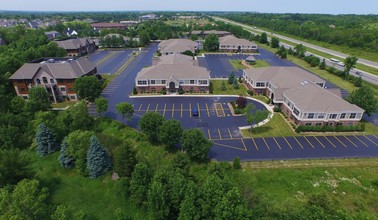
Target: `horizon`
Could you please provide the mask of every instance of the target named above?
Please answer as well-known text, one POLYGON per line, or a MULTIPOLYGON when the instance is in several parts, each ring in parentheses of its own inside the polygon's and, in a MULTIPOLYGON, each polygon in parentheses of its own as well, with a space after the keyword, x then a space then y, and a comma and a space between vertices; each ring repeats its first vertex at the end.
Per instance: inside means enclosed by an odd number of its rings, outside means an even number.
POLYGON ((210 0, 206 1, 196 0, 187 1, 171 0, 162 0, 158 2, 153 2, 150 0, 140 0, 136 2, 119 2, 118 0, 96 1, 91 1, 91 4, 85 1, 68 0, 50 3, 45 0, 30 0, 26 2, 23 0, 2 0, 2 5, 0 11, 19 12, 59 12, 63 13, 74 12, 142 12, 232 12, 269 13, 284 14, 288 13, 309 14, 325 14, 338 15, 344 14, 367 15, 377 15, 378 1, 370 0, 353 1, 347 3, 343 0, 335 0, 331 1, 325 0, 319 0, 315 2, 304 2, 300 0, 291 0, 282 4, 276 0, 265 0, 263 3, 256 0, 236 0, 232 1, 224 0, 210 0))

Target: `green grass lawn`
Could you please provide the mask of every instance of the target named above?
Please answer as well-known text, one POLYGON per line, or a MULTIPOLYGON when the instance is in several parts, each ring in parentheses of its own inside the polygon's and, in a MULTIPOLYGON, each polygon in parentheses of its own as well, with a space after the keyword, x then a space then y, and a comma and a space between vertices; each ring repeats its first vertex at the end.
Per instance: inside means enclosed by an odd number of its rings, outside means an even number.
POLYGON ((243 96, 247 95, 247 88, 239 82, 239 89, 234 89, 232 84, 228 84, 228 81, 226 80, 211 80, 211 81, 213 84, 214 91, 213 94, 216 95, 243 95, 243 96), (225 81, 225 83, 227 90, 225 91, 221 91, 221 87, 222 81, 225 81))
POLYGON ((234 68, 235 70, 242 69, 246 69, 249 67, 244 66, 241 62, 241 60, 229 60, 229 61, 234 68))
POLYGON ((255 64, 251 65, 251 67, 256 68, 262 67, 266 67, 270 66, 270 64, 263 60, 257 60, 256 59, 255 64))
POLYGON ((74 105, 76 102, 72 101, 69 101, 67 100, 59 103, 55 103, 51 104, 51 107, 54 108, 66 108, 66 107, 74 105))
POLYGON ((271 120, 266 124, 262 126, 255 128, 251 131, 250 129, 242 130, 242 135, 245 137, 254 137, 252 138, 261 137, 281 137, 292 136, 296 136, 298 135, 294 132, 292 130, 283 117, 278 113, 274 113, 274 114, 271 120))

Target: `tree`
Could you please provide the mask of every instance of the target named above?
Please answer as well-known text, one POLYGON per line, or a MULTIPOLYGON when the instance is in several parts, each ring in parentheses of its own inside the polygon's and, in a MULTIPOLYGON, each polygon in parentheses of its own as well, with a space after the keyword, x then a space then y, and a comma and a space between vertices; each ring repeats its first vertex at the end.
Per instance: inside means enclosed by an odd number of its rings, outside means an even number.
POLYGON ((151 180, 151 173, 149 169, 146 164, 142 163, 138 163, 135 167, 134 171, 132 174, 132 178, 130 182, 130 187, 131 199, 132 199, 140 206, 144 204, 147 200, 147 195, 149 187, 151 180))
POLYGON ((107 111, 108 109, 108 101, 107 99, 103 97, 100 97, 95 99, 96 112, 101 116, 102 114, 103 113, 107 111))
POLYGON ((354 56, 349 56, 345 59, 344 63, 345 61, 345 65, 344 70, 345 75, 349 75, 351 69, 354 68, 355 68, 355 66, 358 60, 358 58, 354 56))
POLYGON ((164 118, 161 114, 154 112, 149 112, 144 115, 141 118, 139 122, 139 126, 142 132, 147 135, 148 138, 150 142, 154 143, 158 142, 158 136, 160 127, 163 123, 164 122, 164 118))
POLYGON ((239 157, 235 157, 233 161, 233 168, 236 169, 241 169, 240 158, 239 157))
POLYGON ((69 156, 73 157, 74 161, 75 167, 79 172, 82 175, 87 175, 87 168, 86 170, 87 162, 87 155, 88 149, 90 145, 90 139, 94 134, 93 132, 87 131, 77 130, 70 133, 65 140, 67 143, 67 151, 69 156))
POLYGON ((182 137, 182 145, 184 150, 188 155, 191 160, 200 161, 205 161, 208 157, 208 153, 212 144, 209 140, 205 138, 204 134, 200 131, 202 130, 192 128, 184 131, 182 137))
POLYGON ((228 84, 233 84, 235 77, 235 75, 233 71, 232 71, 229 76, 228 79, 228 84))
POLYGON ((13 113, 17 114, 23 112, 26 104, 25 99, 19 96, 15 96, 11 101, 10 106, 13 113))
POLYGON ((295 55, 295 56, 300 57, 304 57, 306 52, 306 47, 304 45, 300 44, 299 44, 294 47, 295 55))
POLYGON ((131 144, 125 141, 122 145, 118 146, 114 152, 114 169, 120 177, 131 177, 132 173, 133 172, 136 165, 137 164, 136 153, 132 148, 131 144))
MULTIPOLYGON (((246 112, 245 116, 248 123, 254 125, 252 124, 256 124, 262 121, 268 117, 269 113, 269 111, 267 110, 259 110, 261 109, 255 110, 255 106, 252 104, 248 104, 246 108, 246 112)), ((251 131, 253 128, 253 126, 251 126, 251 131)))
POLYGON ((131 104, 127 102, 124 102, 117 104, 116 107, 117 112, 121 114, 123 119, 130 120, 134 112, 134 110, 132 104, 131 104))
POLYGON ((27 102, 27 106, 28 110, 32 112, 43 111, 47 110, 50 106, 50 101, 49 96, 45 88, 40 86, 34 86, 36 87, 32 87, 29 91, 29 102, 27 102))
POLYGON ((18 150, 14 149, 7 150, 3 149, 4 150, 0 150, 0 187, 7 186, 5 185, 12 184, 16 184, 21 180, 25 178, 30 178, 33 174, 29 168, 30 161, 23 155, 18 150))
POLYGON ((47 203, 48 193, 48 189, 45 187, 40 187, 40 184, 38 180, 33 180, 23 179, 14 187, 13 191, 8 191, 7 188, 0 188, 0 219, 47 219, 49 210, 47 203))
POLYGON ((194 56, 194 54, 191 50, 187 50, 181 53, 184 55, 190 56, 194 56))
POLYGON ((247 99, 243 96, 240 95, 236 100, 235 103, 239 109, 244 109, 246 107, 247 103, 247 99))
POLYGON ((222 80, 221 86, 220 90, 222 91, 226 91, 227 89, 225 83, 226 82, 222 80))
POLYGON ((235 187, 234 187, 225 194, 221 200, 215 207, 215 219, 243 219, 247 220, 251 218, 251 214, 248 208, 244 199, 240 194, 239 190, 235 187))
POLYGON ((212 34, 208 35, 205 39, 205 41, 203 45, 204 46, 204 50, 212 52, 220 50, 219 49, 219 41, 218 36, 214 34, 212 34))
POLYGON ((69 154, 67 150, 68 146, 66 139, 62 141, 60 154, 58 158, 58 160, 63 168, 68 169, 69 169, 73 168, 75 164, 74 163, 74 158, 71 156, 69 154))
POLYGON ((326 66, 325 58, 324 57, 319 66, 319 67, 321 70, 325 70, 326 66))
POLYGON ((144 46, 148 44, 149 42, 150 44, 150 38, 147 32, 148 31, 143 30, 145 31, 141 31, 138 33, 139 37, 139 41, 142 46, 144 46))
POLYGON ((76 79, 74 84, 75 84, 74 88, 76 89, 78 96, 82 99, 86 99, 92 102, 97 98, 100 96, 102 88, 102 83, 94 76, 84 76, 76 79))
POLYGON ((170 147, 174 147, 176 144, 180 142, 183 131, 183 129, 180 122, 176 120, 167 120, 162 123, 162 124, 159 131, 159 139, 162 143, 166 144, 166 146, 170 147))
POLYGON ((363 83, 361 76, 360 76, 356 78, 354 82, 354 85, 357 87, 362 87, 363 83))
POLYGON ((87 169, 91 178, 96 178, 100 176, 109 170, 111 166, 111 160, 108 154, 101 144, 99 142, 96 136, 92 136, 90 139, 90 145, 87 154, 87 169))
POLYGON ((272 37, 271 40, 271 47, 274 48, 278 48, 280 43, 278 38, 276 37, 272 37))
POLYGON ((199 202, 200 193, 198 189, 198 188, 193 181, 189 181, 187 185, 185 194, 184 199, 181 203, 180 206, 179 216, 178 218, 179 220, 183 220, 190 219, 197 220, 201 219, 201 210, 199 202))
POLYGON ((368 86, 363 85, 363 86, 353 91, 347 99, 350 103, 355 104, 361 108, 364 109, 366 114, 370 116, 378 111, 378 99, 374 94, 373 90, 368 86))
POLYGON ((267 36, 266 32, 264 32, 260 35, 260 39, 259 42, 263 44, 267 44, 268 42, 267 36))
POLYGON ((277 52, 276 51, 276 55, 279 55, 281 59, 287 58, 287 52, 286 48, 282 45, 281 46, 277 52))
POLYGON ((56 140, 54 132, 49 128, 44 125, 43 123, 39 125, 36 135, 36 141, 37 147, 36 149, 39 156, 44 156, 51 153, 55 152, 59 147, 59 145, 56 140))
POLYGON ((234 77, 233 84, 233 88, 235 89, 239 89, 239 85, 238 81, 236 77, 234 77))

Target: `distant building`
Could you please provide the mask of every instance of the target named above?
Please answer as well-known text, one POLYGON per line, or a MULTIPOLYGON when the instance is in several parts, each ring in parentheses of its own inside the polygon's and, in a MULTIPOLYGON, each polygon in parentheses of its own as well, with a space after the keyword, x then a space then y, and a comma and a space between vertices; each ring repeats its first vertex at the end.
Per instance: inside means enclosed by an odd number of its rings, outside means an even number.
POLYGON ((247 69, 243 70, 243 77, 249 88, 256 94, 264 94, 273 101, 274 104, 280 107, 282 112, 288 116, 296 125, 321 126, 327 125, 331 126, 342 125, 355 125, 361 120, 364 110, 355 105, 351 104, 332 92, 324 88, 326 81, 320 78, 315 75, 297 67, 265 67, 261 68, 247 69))
POLYGON ((94 52, 96 49, 96 45, 94 41, 89 39, 90 38, 77 38, 75 39, 71 39, 58 41, 54 41, 58 44, 58 46, 66 50, 69 56, 71 57, 80 56, 90 53, 94 52))
POLYGON ((168 94, 171 93, 175 94, 181 90, 188 92, 201 92, 205 93, 209 91, 210 79, 210 72, 205 68, 199 67, 197 61, 190 56, 179 54, 172 54, 161 57, 155 62, 153 66, 144 68, 137 74, 135 81, 136 88, 139 93, 158 93, 165 89, 168 94))
POLYGON ((115 23, 92 23, 91 26, 94 30, 98 30, 100 31, 104 29, 115 29, 126 30, 128 29, 128 25, 127 24, 115 23))
POLYGON ((124 36, 120 34, 109 34, 104 37, 106 39, 116 37, 114 38, 118 38, 122 37, 123 41, 124 39, 125 44, 128 44, 131 40, 137 42, 139 42, 139 38, 132 38, 125 36, 124 36))
POLYGON ((219 50, 222 52, 239 52, 246 53, 255 52, 259 49, 257 49, 257 45, 245 39, 236 38, 236 37, 232 35, 230 35, 223 37, 219 38, 219 50))
POLYGON ((37 86, 45 88, 53 102, 57 102, 68 99, 71 100, 77 100, 78 98, 74 86, 75 79, 83 76, 94 75, 97 73, 97 69, 94 63, 90 62, 85 58, 74 59, 62 58, 42 58, 25 64, 13 74, 10 78, 12 80, 14 88, 18 96, 28 99, 30 88, 37 86))
POLYGON ((213 34, 217 35, 218 37, 222 37, 230 35, 232 35, 232 33, 225 31, 209 30, 202 31, 200 30, 193 30, 191 33, 191 35, 196 35, 203 38, 206 38, 208 35, 213 34))
POLYGON ((157 18, 157 15, 155 14, 148 14, 140 16, 141 20, 152 20, 157 18))
POLYGON ((55 38, 60 36, 60 33, 56 31, 48 31, 50 32, 45 32, 46 37, 47 35, 48 40, 54 40, 55 38))
POLYGON ((187 39, 170 39, 168 40, 163 40, 163 41, 159 43, 159 50, 162 55, 177 54, 179 54, 185 51, 190 51, 193 53, 195 53, 197 49, 197 43, 187 39))
POLYGON ((69 37, 73 36, 77 36, 78 34, 79 33, 74 30, 70 28, 67 28, 67 31, 66 29, 64 33, 69 37))

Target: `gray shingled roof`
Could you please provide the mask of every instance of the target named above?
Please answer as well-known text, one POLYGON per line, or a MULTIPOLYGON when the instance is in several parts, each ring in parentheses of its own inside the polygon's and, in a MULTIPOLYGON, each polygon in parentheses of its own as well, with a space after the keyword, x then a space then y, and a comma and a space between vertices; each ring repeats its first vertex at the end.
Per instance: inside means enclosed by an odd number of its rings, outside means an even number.
POLYGON ((207 69, 202 67, 189 65, 185 64, 160 64, 142 69, 138 74, 136 78, 136 80, 143 79, 167 79, 172 76, 179 80, 192 79, 210 79, 210 75, 207 69))
POLYGON ((85 58, 80 58, 71 62, 59 63, 26 63, 11 76, 10 79, 32 79, 39 71, 43 71, 47 73, 56 79, 71 79, 80 77, 90 72, 96 68, 96 65, 85 58))
POLYGON ((244 46, 252 46, 250 45, 256 46, 256 44, 245 39, 241 39, 236 37, 232 35, 227 35, 229 36, 226 36, 219 38, 219 41, 220 45, 227 45, 244 46))
POLYGON ((193 59, 193 57, 181 54, 169 54, 171 55, 162 56, 158 58, 158 63, 156 64, 185 64, 194 65, 198 65, 198 63, 197 61, 193 59))
POLYGON ((170 40, 165 40, 159 43, 160 52, 163 54, 163 53, 168 52, 174 52, 178 53, 183 52, 187 50, 194 52, 197 45, 196 43, 190 40, 186 39, 168 39, 170 40))
POLYGON ((62 41, 55 41, 58 45, 60 47, 66 50, 72 50, 79 49, 79 48, 84 46, 88 43, 86 42, 93 42, 90 39, 86 38, 79 38, 75 39, 70 39, 62 41))
POLYGON ((291 100, 300 110, 302 112, 326 112, 330 113, 335 112, 346 112, 363 113, 364 110, 353 104, 351 104, 334 94, 312 83, 307 84, 299 85, 283 92, 284 96, 291 100))

